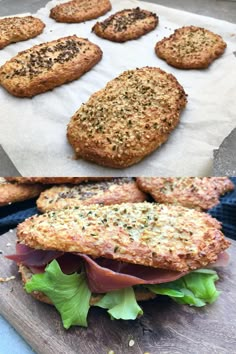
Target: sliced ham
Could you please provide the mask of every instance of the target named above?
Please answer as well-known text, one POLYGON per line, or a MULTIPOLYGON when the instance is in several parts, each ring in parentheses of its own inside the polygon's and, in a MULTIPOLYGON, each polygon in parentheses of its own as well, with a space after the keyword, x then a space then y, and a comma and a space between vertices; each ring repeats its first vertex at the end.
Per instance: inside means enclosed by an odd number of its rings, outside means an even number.
POLYGON ((83 264, 83 260, 79 257, 76 255, 69 253, 65 253, 65 254, 58 258, 57 260, 63 273, 67 274, 71 274, 77 272, 81 270, 83 264))
MULTIPOLYGON (((81 269, 83 264, 83 260, 79 257, 70 253, 66 253, 57 258, 57 263, 58 262, 61 269, 64 274, 71 274, 77 272, 79 272, 81 269)), ((42 273, 45 271, 46 265, 40 266, 41 267, 29 266, 28 264, 28 267, 31 271, 33 274, 37 274, 42 273)))
POLYGON ((145 284, 158 284, 173 281, 181 277, 187 273, 184 273, 162 269, 155 268, 139 265, 124 263, 112 260, 104 259, 98 259, 94 260, 90 257, 83 254, 78 254, 86 261, 85 265, 87 278, 89 287, 92 292, 97 293, 103 293, 120 289, 131 286, 145 284))
POLYGON ((7 258, 16 262, 17 263, 21 263, 27 266, 31 267, 41 267, 46 265, 54 259, 56 259, 61 256, 64 252, 54 251, 49 251, 39 250, 33 249, 23 244, 18 243, 16 246, 16 254, 6 256, 6 259, 7 258))
MULTIPOLYGON (((90 290, 94 293, 104 293, 136 285, 149 284, 159 284, 173 281, 185 275, 186 273, 156 268, 133 264, 126 263, 104 258, 98 258, 95 260, 89 256, 79 253, 73 254, 54 251, 36 250, 22 244, 17 244, 16 249, 16 254, 7 256, 5 257, 19 263, 21 263, 30 268, 33 273, 42 273, 44 270, 46 265, 54 259, 57 259, 63 273, 70 274, 81 270, 83 263, 85 267, 88 283, 90 290)), ((208 268, 223 266, 227 265, 229 260, 229 256, 226 252, 222 252, 215 263, 210 265, 208 268)))
MULTIPOLYGON (((173 281, 178 279, 188 273, 179 272, 156 268, 148 267, 140 265, 130 264, 107 259, 98 259, 94 260, 87 255, 79 254, 86 262, 85 264, 87 279, 91 291, 95 293, 102 293, 116 290, 131 286, 145 284, 159 284, 173 281)), ((227 252, 221 252, 218 257, 217 261, 211 265, 211 268, 216 267, 222 267, 227 266, 229 259, 227 252)))
POLYGON ((28 266, 28 267, 33 274, 35 274, 44 273, 45 269, 46 266, 37 267, 33 266, 28 266))
POLYGON ((23 244, 16 244, 16 254, 5 256, 7 258, 16 262, 16 263, 20 263, 30 268, 31 272, 35 274, 44 272, 46 265, 50 263, 53 259, 57 259, 63 273, 70 274, 75 272, 81 269, 82 263, 81 258, 76 255, 69 253, 65 253, 57 251, 53 251, 39 250, 33 249, 23 244))

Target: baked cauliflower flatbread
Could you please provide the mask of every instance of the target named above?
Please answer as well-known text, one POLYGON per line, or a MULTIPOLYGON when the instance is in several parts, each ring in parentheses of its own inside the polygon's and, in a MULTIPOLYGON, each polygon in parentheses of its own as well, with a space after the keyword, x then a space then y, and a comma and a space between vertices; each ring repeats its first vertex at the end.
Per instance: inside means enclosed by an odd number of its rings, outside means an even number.
POLYGON ((143 35, 146 34, 155 29, 158 23, 158 16, 150 11, 140 9, 138 6, 137 8, 133 9, 126 9, 118 12, 112 15, 108 18, 102 22, 97 22, 92 29, 94 33, 100 37, 111 41, 118 42, 124 42, 130 40, 137 39, 143 35))
POLYGON ((87 183, 74 186, 69 185, 55 186, 47 190, 41 194, 37 201, 37 207, 42 212, 53 210, 58 210, 70 207, 93 204, 102 204, 106 205, 115 204, 120 204, 126 202, 141 202, 147 200, 147 195, 140 190, 134 180, 130 178, 116 178, 111 181, 107 181, 94 183, 87 183))
POLYGON ((44 186, 43 186, 39 184, 30 184, 32 185, 23 184, 11 183, 7 182, 4 178, 0 178, 0 206, 8 205, 9 204, 26 200, 36 197, 44 190, 44 186))
POLYGON ((212 62, 223 54, 226 48, 226 44, 220 35, 214 33, 204 28, 193 26, 187 26, 178 29, 169 37, 163 39, 156 44, 155 51, 158 57, 165 60, 170 65, 180 69, 203 69, 208 67, 212 62))
POLYGON ((137 181, 139 188, 147 193, 150 193, 156 202, 161 203, 179 204, 183 206, 200 210, 207 210, 218 204, 220 196, 234 189, 234 185, 228 177, 205 177, 201 178, 195 177, 185 177, 181 178, 173 177, 168 178, 156 177, 138 177, 137 181))
POLYGON ((87 102, 83 104, 70 120, 67 131, 67 136, 70 143, 73 147, 78 158, 82 158, 96 163, 105 166, 116 168, 122 168, 130 166, 138 162, 156 149, 167 140, 170 134, 179 123, 180 115, 187 102, 184 90, 173 75, 169 74, 158 68, 152 67, 146 67, 138 69, 126 71, 116 78, 107 83, 105 88, 93 94, 87 102))
POLYGON ((1 49, 12 43, 16 43, 17 42, 26 40, 37 36, 43 32, 45 25, 41 20, 32 16, 25 16, 21 17, 12 17, 0 19, 0 49, 1 49))
POLYGON ((43 93, 63 84, 70 82, 79 78, 88 71, 102 59, 102 51, 98 46, 86 39, 74 35, 61 38, 34 46, 19 53, 0 67, 0 84, 11 94, 18 97, 32 97, 38 94, 43 93))
POLYGON ((58 22, 73 23, 78 23, 97 18, 103 15, 108 12, 111 8, 111 4, 109 0, 74 0, 58 5, 51 9, 50 13, 50 17, 58 22))

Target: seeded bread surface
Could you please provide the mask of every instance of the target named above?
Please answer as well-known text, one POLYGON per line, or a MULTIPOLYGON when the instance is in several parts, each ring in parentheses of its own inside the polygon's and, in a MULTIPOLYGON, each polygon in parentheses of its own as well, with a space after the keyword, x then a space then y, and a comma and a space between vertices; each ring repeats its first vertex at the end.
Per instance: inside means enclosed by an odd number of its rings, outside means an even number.
POLYGON ((234 189, 234 184, 226 177, 205 177, 201 178, 195 177, 173 178, 151 177, 138 177, 137 182, 138 186, 144 191, 151 194, 155 201, 159 203, 167 203, 183 205, 183 206, 200 210, 207 210, 218 204, 220 196, 234 189))
POLYGON ((119 204, 127 202, 141 202, 147 200, 147 195, 139 190, 135 181, 130 178, 115 178, 114 180, 95 183, 82 184, 75 186, 61 185, 63 186, 55 186, 47 190, 41 194, 37 201, 37 206, 40 211, 44 212, 52 210, 56 210, 83 205, 98 204, 110 205, 111 204, 119 204))
POLYGON ((77 156, 87 160, 95 162, 98 164, 115 168, 121 168, 129 166, 138 162, 157 148, 168 139, 169 135, 179 122, 180 114, 186 103, 186 95, 182 87, 178 82, 173 75, 167 73, 158 68, 145 67, 140 69, 126 71, 122 74, 108 83, 105 88, 93 94, 88 101, 88 102, 82 105, 72 118, 68 126, 67 133, 69 141, 73 147, 77 156))
POLYGON ((100 48, 86 39, 80 38, 74 35, 62 38, 35 46, 20 53, 4 64, 0 69, 0 83, 10 94, 20 97, 30 97, 45 92, 63 84, 77 79, 92 68, 102 57, 102 52, 100 48))
POLYGON ((124 42, 130 40, 136 39, 149 32, 155 29, 158 23, 158 16, 155 14, 146 10, 143 10, 138 7, 134 9, 126 9, 118 12, 112 15, 108 18, 102 22, 97 22, 92 29, 98 36, 111 41, 118 42, 124 42))
POLYGON ((226 46, 227 46, 222 37, 204 28, 192 26, 178 28, 171 36, 158 42, 155 47, 155 51, 158 57, 165 60, 168 64, 181 69, 200 69, 207 68, 213 61, 224 53, 226 46))
POLYGON ((216 261, 219 253, 229 247, 229 242, 220 230, 221 224, 210 215, 179 206, 142 202, 144 203, 128 203, 107 206, 93 205, 48 212, 38 216, 34 216, 19 224, 17 230, 17 235, 19 242, 36 249, 55 250, 69 252, 79 252, 95 257, 103 257, 136 264, 178 271, 187 271, 203 267, 216 261))
POLYGON ((72 23, 76 23, 83 22, 88 20, 95 19, 107 13, 111 8, 111 4, 109 0, 73 0, 68 2, 58 5, 51 9, 50 13, 50 17, 59 22, 72 23))
POLYGON ((16 43, 17 42, 26 40, 37 36, 43 32, 45 25, 41 20, 32 16, 26 16, 22 17, 12 17, 0 19, 0 49, 1 49, 12 43, 16 43))

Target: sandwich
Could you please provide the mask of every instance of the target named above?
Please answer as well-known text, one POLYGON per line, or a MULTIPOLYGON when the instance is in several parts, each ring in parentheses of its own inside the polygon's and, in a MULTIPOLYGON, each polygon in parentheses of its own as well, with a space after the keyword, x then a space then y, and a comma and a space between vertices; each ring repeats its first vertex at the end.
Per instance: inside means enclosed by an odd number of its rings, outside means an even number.
POLYGON ((88 326, 88 312, 94 305, 105 309, 113 319, 133 320, 144 313, 139 302, 160 295, 166 295, 178 303, 200 307, 215 301, 219 295, 215 286, 218 276, 213 267, 226 265, 228 258, 225 252, 230 244, 221 231, 221 224, 208 214, 180 206, 144 202, 142 203, 127 203, 106 206, 94 205, 75 207, 33 216, 19 225, 17 229, 17 237, 16 254, 6 257, 18 263, 25 290, 39 300, 54 305, 60 314, 65 328, 67 329, 74 325, 88 326))

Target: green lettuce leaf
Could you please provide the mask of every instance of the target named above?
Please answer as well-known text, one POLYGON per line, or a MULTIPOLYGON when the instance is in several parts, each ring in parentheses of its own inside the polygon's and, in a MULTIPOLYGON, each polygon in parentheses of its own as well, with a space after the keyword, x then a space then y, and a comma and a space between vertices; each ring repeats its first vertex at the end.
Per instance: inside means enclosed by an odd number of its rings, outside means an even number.
POLYGON ((59 312, 61 316, 63 324, 66 329, 73 325, 78 325, 87 327, 87 317, 90 306, 89 304, 91 293, 87 285, 86 278, 84 273, 79 274, 75 273, 71 275, 67 275, 62 272, 57 261, 53 260, 46 268, 44 273, 33 275, 30 281, 26 283, 25 288, 28 293, 35 291, 41 291, 51 300, 59 312))
POLYGON ((156 294, 169 296, 170 297, 184 297, 184 295, 182 291, 180 291, 176 286, 176 288, 170 283, 164 283, 162 284, 146 285, 145 287, 149 289, 151 291, 156 294))
POLYGON ((128 287, 123 289, 110 292, 104 295, 102 299, 94 305, 106 309, 108 309, 108 313, 115 319, 132 320, 136 319, 138 315, 142 315, 143 311, 138 304, 132 287, 128 287))
MULTIPOLYGON (((31 280, 26 283, 25 288, 27 292, 40 291, 49 297, 59 312, 61 316, 63 324, 66 329, 73 325, 78 325, 87 327, 87 317, 90 306, 89 302, 91 296, 91 292, 88 287, 85 274, 84 273, 67 275, 62 272, 57 261, 53 260, 46 268, 44 274, 37 274, 32 276, 31 280)), ((175 281, 167 283, 152 285, 142 285, 156 294, 165 295, 170 297, 178 303, 200 307, 215 301, 220 294, 215 287, 215 283, 218 279, 217 273, 211 269, 201 269, 192 272, 175 281)), ((137 302, 132 286, 124 289, 113 291, 105 294, 100 301, 93 305, 106 309, 113 319, 133 320, 144 313, 137 302)))
POLYGON ((214 270, 210 269, 202 269, 191 272, 183 277, 172 282, 162 284, 150 285, 146 286, 149 290, 157 294, 165 295, 169 296, 178 303, 183 304, 188 304, 194 306, 201 307, 206 305, 206 303, 213 303, 218 297, 220 293, 216 290, 215 283, 219 278, 217 274, 214 270))

